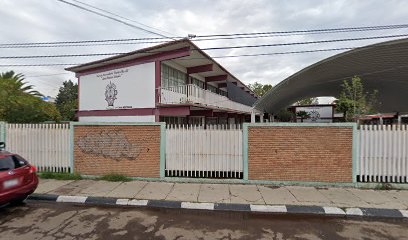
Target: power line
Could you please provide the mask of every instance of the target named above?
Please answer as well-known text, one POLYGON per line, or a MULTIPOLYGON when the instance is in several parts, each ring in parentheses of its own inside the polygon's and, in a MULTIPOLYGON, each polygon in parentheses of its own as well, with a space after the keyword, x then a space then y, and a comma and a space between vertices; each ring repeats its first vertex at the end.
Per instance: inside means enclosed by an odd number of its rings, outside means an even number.
POLYGON ((57 1, 76 7, 82 9, 82 10, 90 12, 106 18, 108 18, 115 21, 126 25, 143 31, 149 33, 160 36, 166 38, 172 38, 165 35, 149 30, 135 25, 121 20, 96 11, 90 9, 73 3, 63 0, 57 0, 57 1))
MULTIPOLYGON (((301 53, 309 53, 316 52, 333 51, 348 50, 353 49, 358 47, 344 47, 342 48, 337 48, 321 49, 309 50, 299 51, 279 52, 271 53, 249 54, 236 55, 216 56, 211 58, 224 58, 245 57, 255 56, 274 55, 290 54, 301 53)), ((26 56, 19 56, 1 57, 0 55, 0 59, 7 59, 12 58, 10 59, 23 58, 54 58, 75 57, 86 57, 90 56, 111 55, 119 55, 124 53, 101 53, 99 54, 78 54, 56 55, 48 55, 26 56)), ((180 59, 178 60, 187 60, 204 59, 208 59, 204 57, 196 57, 198 58, 180 59)))
POLYGON ((244 33, 223 34, 201 35, 196 36, 197 38, 204 37, 219 37, 236 36, 257 35, 265 35, 269 34, 273 35, 278 34, 304 33, 317 32, 321 32, 346 31, 362 31, 383 30, 393 29, 404 28, 408 28, 408 24, 398 24, 394 25, 382 25, 376 26, 354 27, 333 28, 319 29, 302 30, 282 31, 274 31, 266 32, 244 33))
POLYGON ((25 76, 23 77, 27 78, 32 78, 43 77, 54 76, 61 75, 72 74, 70 73, 64 72, 66 73, 47 74, 43 75, 35 75, 29 76, 31 75, 25 76))
POLYGON ((112 15, 135 23, 146 27, 152 29, 168 34, 175 36, 174 34, 157 28, 153 27, 150 26, 126 17, 124 17, 120 15, 106 10, 92 5, 87 3, 82 2, 78 0, 71 0, 71 1, 82 4, 84 5, 98 10, 112 15))
MULTIPOLYGON (((195 41, 223 40, 227 39, 254 38, 258 38, 278 36, 290 36, 291 34, 296 35, 312 34, 335 33, 344 32, 367 31, 385 30, 396 29, 408 28, 408 24, 400 24, 398 25, 388 25, 365 27, 355 27, 341 28, 321 29, 305 30, 285 31, 265 32, 243 33, 226 34, 212 35, 206 35, 198 36, 192 40, 195 41), (230 38, 224 38, 226 37, 232 37, 230 38)), ((111 42, 119 44, 119 42, 138 41, 147 41, 149 42, 140 42, 141 43, 158 43, 167 42, 169 41, 148 41, 150 40, 157 40, 170 39, 167 37, 156 37, 154 38, 132 38, 116 39, 94 40, 68 41, 44 42, 11 43, 0 43, 0 47, 16 46, 29 45, 55 45, 70 44, 93 43, 104 43, 111 42)), ((125 43, 128 44, 140 44, 138 43, 125 43)), ((81 46, 88 46, 86 45, 78 45, 81 46)))
MULTIPOLYGON (((283 43, 265 44, 255 45, 244 45, 236 46, 216 47, 197 49, 199 48, 193 48, 189 50, 195 51, 202 50, 204 51, 232 49, 252 48, 271 47, 287 46, 298 45, 303 45, 314 44, 329 43, 338 42, 357 41, 368 40, 390 38, 407 37, 408 34, 401 34, 399 35, 378 36, 368 37, 353 38, 337 39, 326 40, 310 41, 299 42, 283 43)), ((0 59, 6 59, 27 58, 46 58, 69 57, 79 57, 90 56, 113 55, 118 55, 124 53, 95 53, 91 54, 77 54, 55 55, 47 55, 25 56, 0 56, 0 59)), ((162 53, 167 51, 142 51, 133 54, 162 53)))
MULTIPOLYGON (((358 48, 358 47, 353 48, 351 47, 346 47, 342 48, 338 48, 322 49, 309 50, 299 51, 277 52, 267 53, 253 54, 231 55, 219 56, 211 57, 215 59, 220 58, 225 58, 246 57, 266 56, 277 55, 285 55, 294 54, 309 53, 320 52, 337 51, 348 50, 358 48)), ((65 66, 80 65, 84 63, 78 63, 74 64, 72 63, 62 64, 44 63, 42 64, 0 64, 0 67, 9 67, 18 66, 16 67, 24 66, 22 67, 28 66, 32 67, 31 66, 35 67, 40 66, 54 66, 67 65, 65 66)), ((203 57, 203 58, 180 59, 178 60, 185 60, 204 59, 208 59, 203 57)))

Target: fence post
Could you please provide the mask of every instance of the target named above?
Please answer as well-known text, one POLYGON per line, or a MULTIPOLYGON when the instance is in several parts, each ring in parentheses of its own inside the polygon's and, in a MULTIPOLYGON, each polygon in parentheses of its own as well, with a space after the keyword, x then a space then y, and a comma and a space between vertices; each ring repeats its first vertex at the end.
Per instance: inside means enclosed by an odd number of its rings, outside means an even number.
POLYGON ((6 142, 6 122, 4 122, 0 121, 0 142, 6 142))

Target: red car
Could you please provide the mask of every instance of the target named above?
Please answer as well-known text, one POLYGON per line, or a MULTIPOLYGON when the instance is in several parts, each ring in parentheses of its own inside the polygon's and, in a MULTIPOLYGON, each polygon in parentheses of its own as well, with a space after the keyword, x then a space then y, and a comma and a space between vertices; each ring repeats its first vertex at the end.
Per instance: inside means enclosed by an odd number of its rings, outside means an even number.
POLYGON ((28 196, 34 192, 38 185, 38 178, 36 174, 36 168, 30 165, 27 161, 17 154, 13 154, 3 150, 6 145, 0 141, 0 206, 9 203, 20 203, 24 201, 28 196))

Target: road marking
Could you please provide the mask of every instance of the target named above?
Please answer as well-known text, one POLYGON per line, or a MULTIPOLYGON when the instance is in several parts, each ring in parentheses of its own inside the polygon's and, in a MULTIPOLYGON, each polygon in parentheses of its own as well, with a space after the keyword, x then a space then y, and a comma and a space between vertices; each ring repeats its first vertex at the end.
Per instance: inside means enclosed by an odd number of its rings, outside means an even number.
POLYGON ((346 211, 346 215, 362 216, 363 216, 363 213, 361 209, 359 208, 347 208, 346 211))
POLYGON ((200 203, 186 202, 182 202, 181 204, 181 208, 189 209, 193 209, 210 210, 214 210, 214 203, 200 203))
POLYGON ((129 199, 117 199, 116 204, 117 205, 128 205, 129 199))
POLYGON ((146 206, 148 204, 148 200, 143 200, 131 199, 133 200, 129 200, 127 205, 138 206, 146 206))
POLYGON ((324 210, 326 214, 333 215, 345 215, 346 213, 341 209, 337 207, 323 207, 324 210))
POLYGON ((408 218, 408 210, 399 210, 404 218, 408 218))
POLYGON ((287 209, 286 206, 282 205, 273 206, 271 205, 252 205, 252 204, 250 205, 251 211, 258 212, 264 212, 281 213, 287 213, 287 209))
POLYGON ((56 202, 60 202, 75 203, 85 203, 85 202, 87 199, 87 197, 83 196, 67 196, 61 195, 60 197, 59 195, 56 201, 56 202))

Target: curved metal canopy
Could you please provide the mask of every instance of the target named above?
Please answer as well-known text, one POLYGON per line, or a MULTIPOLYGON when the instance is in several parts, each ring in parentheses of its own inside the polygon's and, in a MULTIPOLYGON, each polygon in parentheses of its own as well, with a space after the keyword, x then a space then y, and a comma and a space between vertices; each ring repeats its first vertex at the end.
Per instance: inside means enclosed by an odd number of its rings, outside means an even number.
POLYGON ((354 76, 359 76, 363 81, 364 86, 366 91, 379 90, 378 99, 381 104, 377 109, 381 112, 408 112, 408 39, 400 39, 367 46, 341 53, 318 62, 298 72, 287 78, 274 87, 253 105, 256 109, 270 113, 275 113, 281 109, 290 105, 299 100, 312 97, 330 96, 337 97, 341 90, 341 85, 345 79, 350 79, 354 76))

